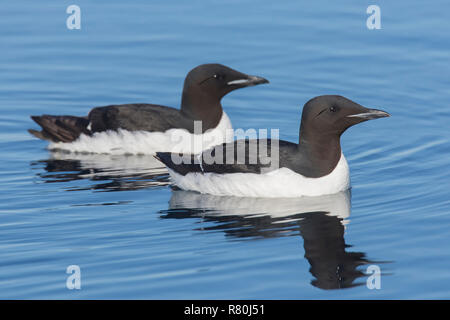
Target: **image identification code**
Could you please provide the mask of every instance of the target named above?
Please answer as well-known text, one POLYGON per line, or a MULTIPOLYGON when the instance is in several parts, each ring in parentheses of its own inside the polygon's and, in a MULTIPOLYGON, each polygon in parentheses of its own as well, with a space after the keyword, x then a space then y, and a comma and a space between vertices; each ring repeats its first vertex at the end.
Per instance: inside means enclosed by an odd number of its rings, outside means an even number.
POLYGON ((186 306, 184 310, 184 315, 208 315, 214 318, 217 314, 226 314, 231 316, 236 315, 243 316, 264 315, 264 305, 250 304, 230 304, 226 307, 212 306, 198 306, 191 304, 190 306, 186 306))

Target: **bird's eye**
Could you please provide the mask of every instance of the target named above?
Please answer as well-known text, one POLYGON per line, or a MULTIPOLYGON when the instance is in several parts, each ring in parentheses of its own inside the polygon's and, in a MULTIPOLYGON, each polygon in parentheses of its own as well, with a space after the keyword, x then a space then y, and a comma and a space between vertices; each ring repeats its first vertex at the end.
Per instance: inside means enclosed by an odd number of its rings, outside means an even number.
POLYGON ((338 109, 334 106, 333 106, 328 109, 332 112, 336 112, 337 110, 338 109))
POLYGON ((218 80, 222 80, 226 77, 222 74, 218 73, 219 74, 214 74, 214 75, 213 77, 218 80))

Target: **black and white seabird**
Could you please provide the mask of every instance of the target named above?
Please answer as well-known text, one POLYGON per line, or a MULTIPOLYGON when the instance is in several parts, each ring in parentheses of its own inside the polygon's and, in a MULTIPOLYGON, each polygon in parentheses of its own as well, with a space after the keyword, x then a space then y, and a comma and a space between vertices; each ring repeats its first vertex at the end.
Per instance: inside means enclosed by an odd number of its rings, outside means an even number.
POLYGON ((387 112, 375 109, 368 109, 342 96, 326 95, 313 98, 306 103, 303 109, 298 144, 286 141, 266 139, 240 140, 220 145, 205 151, 199 155, 158 152, 156 157, 168 167, 173 183, 182 189, 217 195, 224 195, 254 197, 287 197, 316 196, 335 193, 349 189, 350 185, 349 167, 341 150, 340 137, 345 130, 354 125, 368 120, 390 116, 387 112), (239 153, 241 149, 245 150, 244 159, 239 153), (267 162, 267 157, 271 159, 271 163, 267 162), (256 151, 263 149, 263 153, 256 151), (277 166, 273 167, 274 160, 277 166))
POLYGON ((29 130, 30 133, 39 138, 50 141, 49 149, 60 149, 75 152, 118 154, 153 154, 157 151, 163 151, 197 153, 215 145, 232 141, 234 137, 230 120, 222 108, 221 100, 227 93, 240 88, 268 83, 266 79, 256 76, 247 75, 220 64, 204 64, 195 68, 188 73, 184 82, 181 105, 180 109, 151 104, 135 104, 111 105, 92 109, 86 117, 44 115, 30 117, 42 127, 42 131, 29 130), (196 121, 201 121, 201 135, 194 131, 196 121))

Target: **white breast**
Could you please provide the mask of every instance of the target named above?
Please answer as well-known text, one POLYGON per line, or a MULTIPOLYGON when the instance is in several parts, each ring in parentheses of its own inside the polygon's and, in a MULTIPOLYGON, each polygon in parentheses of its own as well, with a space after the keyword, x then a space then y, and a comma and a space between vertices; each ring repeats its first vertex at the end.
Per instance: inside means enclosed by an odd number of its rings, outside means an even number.
POLYGON ((169 170, 172 180, 181 189, 216 195, 223 195, 247 197, 289 197, 316 196, 335 193, 349 189, 350 185, 349 168, 346 159, 342 153, 341 157, 335 169, 328 175, 318 178, 309 178, 295 172, 287 168, 280 168, 270 172, 261 174, 251 173, 235 173, 227 174, 205 173, 189 173, 185 176, 178 174, 172 170, 169 170))
POLYGON ((49 148, 51 150, 57 149, 84 153, 125 154, 148 154, 152 155, 156 152, 195 153, 196 154, 221 143, 233 141, 234 135, 231 123, 225 112, 223 112, 220 122, 215 128, 208 130, 203 134, 192 134, 184 129, 171 129, 164 132, 130 131, 121 129, 114 131, 97 132, 90 136, 82 134, 76 141, 70 143, 56 142, 50 143, 49 148))

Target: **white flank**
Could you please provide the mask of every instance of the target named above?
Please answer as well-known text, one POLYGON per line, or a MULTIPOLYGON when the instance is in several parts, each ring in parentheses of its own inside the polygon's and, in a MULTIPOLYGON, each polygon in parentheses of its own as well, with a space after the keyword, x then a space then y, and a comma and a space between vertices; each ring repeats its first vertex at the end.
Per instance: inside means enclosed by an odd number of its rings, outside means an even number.
POLYGON ((219 124, 213 129, 208 130, 203 134, 192 134, 184 129, 171 129, 164 132, 130 131, 121 129, 114 131, 97 132, 90 136, 82 134, 76 141, 70 143, 58 142, 51 142, 48 148, 51 150, 66 150, 71 152, 88 153, 94 153, 120 155, 127 154, 148 154, 152 155, 156 152, 199 153, 206 149, 225 142, 232 142, 234 136, 231 123, 225 112, 223 112, 219 124))
POLYGON ((335 169, 328 175, 318 178, 309 178, 295 172, 287 168, 280 168, 264 174, 246 173, 217 174, 215 173, 189 173, 184 176, 177 173, 169 169, 172 181, 181 189, 195 191, 207 194, 226 196, 257 197, 283 198, 307 196, 317 196, 335 193, 349 189, 350 185, 349 167, 343 153, 335 169))

